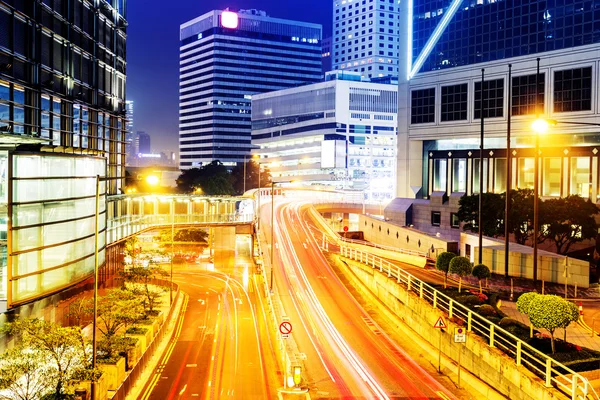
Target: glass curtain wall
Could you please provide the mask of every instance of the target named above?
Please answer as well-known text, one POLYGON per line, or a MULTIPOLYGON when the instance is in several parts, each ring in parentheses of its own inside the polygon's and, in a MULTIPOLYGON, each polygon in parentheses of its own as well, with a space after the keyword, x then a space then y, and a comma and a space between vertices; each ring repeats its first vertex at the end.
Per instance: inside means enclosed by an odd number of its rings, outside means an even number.
MULTIPOLYGON (((95 233, 95 207, 96 175, 105 176, 106 162, 104 158, 14 153, 12 157, 12 198, 8 208, 11 216, 9 255, 12 282, 10 304, 20 303, 36 297, 40 297, 74 284, 90 276, 94 269, 95 233)), ((99 257, 100 266, 104 263, 105 227, 106 220, 104 195, 106 190, 105 182, 101 182, 100 192, 102 196, 100 204, 99 243, 100 252, 99 257)))

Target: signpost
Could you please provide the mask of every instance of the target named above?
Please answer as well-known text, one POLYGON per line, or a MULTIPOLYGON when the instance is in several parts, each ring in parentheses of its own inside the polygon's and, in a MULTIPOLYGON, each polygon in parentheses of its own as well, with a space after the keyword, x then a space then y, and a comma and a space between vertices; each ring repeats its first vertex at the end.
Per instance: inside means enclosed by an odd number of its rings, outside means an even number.
POLYGON ((441 315, 433 326, 435 328, 440 329, 439 343, 438 352, 439 350, 438 357, 438 372, 442 373, 441 372, 441 347, 442 335, 443 329, 447 329, 447 326, 442 316, 441 315))
POLYGON ((279 325, 279 330, 283 339, 285 339, 289 338, 289 334, 291 333, 292 329, 292 324, 286 320, 279 325))
MULTIPOLYGON (((454 331, 454 342, 457 343, 466 343, 466 329, 461 327, 456 327, 454 331)), ((460 389, 460 380, 461 364, 461 360, 462 346, 460 346, 458 352, 458 381, 457 385, 460 389)))

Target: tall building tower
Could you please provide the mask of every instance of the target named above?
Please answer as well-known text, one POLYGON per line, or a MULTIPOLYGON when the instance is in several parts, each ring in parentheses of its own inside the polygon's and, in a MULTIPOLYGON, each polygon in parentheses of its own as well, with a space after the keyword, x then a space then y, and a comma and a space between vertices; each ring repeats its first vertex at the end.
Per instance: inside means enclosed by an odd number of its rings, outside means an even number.
POLYGON ((136 147, 137 153, 150 154, 151 152, 151 139, 150 135, 144 132, 140 131, 138 131, 136 137, 136 147))
POLYGON ((332 65, 332 37, 327 37, 322 40, 322 69, 323 77, 327 72, 331 71, 332 65))
POLYGON ((391 75, 398 76, 399 47, 401 38, 399 25, 400 17, 399 10, 401 6, 398 1, 388 0, 367 0, 359 1, 333 0, 332 69, 348 70, 361 73, 362 77, 371 78, 381 77, 391 75))
POLYGON ((180 102, 179 130, 180 142, 180 168, 187 169, 218 160, 229 166, 242 161, 251 154, 251 95, 317 82, 321 80, 321 25, 267 17, 265 12, 254 10, 242 10, 238 13, 215 10, 182 24, 180 28, 180 102))
POLYGON ((126 145, 125 149, 126 155, 126 161, 129 162, 130 158, 136 154, 133 150, 133 143, 135 139, 134 126, 134 102, 131 100, 126 100, 126 134, 125 139, 126 145))
POLYGON ((125 0, 78 0, 66 1, 30 0, 24 1, 0 0, 0 312, 59 291, 93 276, 95 260, 94 248, 96 176, 101 176, 99 212, 99 266, 104 265, 106 220, 118 210, 106 208, 105 195, 119 194, 125 186, 125 145, 126 19, 125 0))

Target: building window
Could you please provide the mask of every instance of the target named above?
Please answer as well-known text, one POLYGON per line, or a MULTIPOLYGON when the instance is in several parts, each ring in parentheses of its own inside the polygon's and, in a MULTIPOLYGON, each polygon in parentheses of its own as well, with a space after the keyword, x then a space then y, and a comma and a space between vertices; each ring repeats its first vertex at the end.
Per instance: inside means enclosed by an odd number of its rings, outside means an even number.
POLYGON ((545 196, 559 197, 561 194, 561 158, 554 157, 552 158, 544 158, 543 165, 543 171, 542 180, 543 182, 542 195, 545 196))
POLYGON ((452 192, 466 192, 466 159, 453 159, 452 164, 453 170, 452 175, 453 173, 452 186, 452 192))
MULTIPOLYGON (((477 159, 473 159, 472 182, 473 194, 479 193, 480 189, 479 190, 480 184, 480 158, 475 158, 477 159)), ((487 181, 486 177, 488 176, 488 159, 484 158, 483 163, 483 191, 487 193, 487 181)))
MULTIPOLYGON (((484 108, 484 117, 487 118, 503 117, 504 91, 504 79, 495 79, 497 80, 484 81, 485 99, 483 106, 484 108)), ((481 119, 481 82, 475 82, 474 119, 481 119)))
POLYGON ((462 84, 442 87, 441 118, 442 121, 458 121, 467 119, 467 101, 468 85, 466 83, 462 84))
POLYGON ((534 182, 534 158, 518 158, 518 178, 517 187, 520 189, 524 189, 533 188, 534 182))
POLYGON ((430 89, 413 90, 411 93, 411 124, 433 123, 435 120, 435 88, 428 88, 430 89))
POLYGON ((592 76, 592 67, 581 68, 559 71, 554 72, 554 112, 567 112, 591 110, 592 76))
POLYGON ((451 213, 450 216, 450 224, 452 228, 459 228, 460 226, 460 221, 456 213, 451 213))
POLYGON ((441 222, 441 212, 437 211, 432 211, 431 216, 431 222, 432 226, 440 226, 441 222))
MULTIPOLYGON (((512 78, 512 115, 531 115, 536 114, 536 92, 538 91, 536 88, 537 81, 535 73, 531 75, 522 76, 512 78)), ((544 114, 544 92, 545 88, 544 79, 544 74, 541 72, 539 79, 539 96, 538 101, 540 114, 544 114)))
POLYGON ((590 170, 591 172, 590 163, 590 157, 572 157, 571 160, 570 192, 571 195, 580 195, 581 197, 588 198, 590 197, 590 170))
POLYGON ((446 192, 447 172, 447 159, 435 159, 433 162, 434 166, 433 171, 433 191, 441 191, 446 192))
POLYGON ((494 161, 494 187, 493 189, 495 193, 502 193, 506 191, 506 158, 495 158, 494 161))

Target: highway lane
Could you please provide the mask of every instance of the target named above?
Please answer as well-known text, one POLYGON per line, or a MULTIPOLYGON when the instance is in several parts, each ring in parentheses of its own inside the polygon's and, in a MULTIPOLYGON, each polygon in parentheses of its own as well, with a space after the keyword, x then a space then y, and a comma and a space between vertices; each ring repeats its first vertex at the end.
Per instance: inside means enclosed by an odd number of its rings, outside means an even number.
POLYGON ((318 248, 298 203, 292 204, 276 201, 276 240, 278 247, 275 269, 276 283, 280 293, 289 292, 289 297, 285 296, 286 310, 293 310, 295 320, 303 329, 294 336, 298 342, 301 351, 306 351, 309 385, 316 397, 341 398, 345 397, 380 398, 408 397, 413 398, 454 398, 453 394, 413 361, 402 349, 392 342, 355 300, 334 273, 318 248), (318 357, 309 357, 315 353, 318 357))
POLYGON ((265 324, 266 318, 256 291, 258 283, 253 273, 251 260, 242 256, 236 258, 236 266, 227 270, 208 271, 194 263, 184 265, 174 270, 174 280, 189 296, 182 320, 175 333, 174 346, 166 352, 144 392, 140 399, 159 399, 163 400, 196 398, 207 399, 270 399, 275 398, 279 381, 274 359, 265 324))

